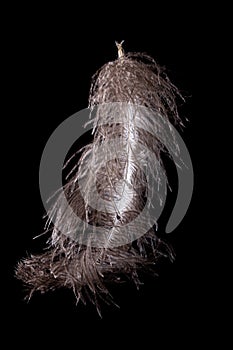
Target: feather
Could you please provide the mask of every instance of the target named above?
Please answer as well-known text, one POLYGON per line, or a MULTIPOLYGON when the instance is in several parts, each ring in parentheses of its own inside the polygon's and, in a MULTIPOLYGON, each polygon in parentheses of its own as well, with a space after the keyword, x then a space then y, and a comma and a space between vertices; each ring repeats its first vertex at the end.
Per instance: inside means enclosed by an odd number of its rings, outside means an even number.
POLYGON ((153 205, 148 194, 152 194, 160 204, 166 198, 166 174, 160 154, 165 148, 161 140, 167 140, 169 147, 176 155, 179 151, 175 136, 169 128, 170 121, 177 124, 181 124, 177 109, 176 98, 181 96, 178 90, 170 81, 158 64, 146 54, 130 53, 125 54, 121 44, 116 43, 118 48, 118 59, 103 66, 93 77, 89 98, 90 118, 88 122, 93 127, 93 141, 84 147, 78 162, 69 174, 62 192, 58 192, 56 201, 50 210, 46 230, 51 229, 51 236, 45 253, 24 259, 19 262, 16 271, 16 276, 27 285, 29 298, 36 290, 42 293, 62 287, 72 288, 77 300, 85 302, 88 298, 94 304, 100 314, 99 300, 103 299, 108 303, 114 303, 107 286, 109 282, 120 283, 127 278, 132 280, 136 286, 140 287, 139 271, 154 271, 154 266, 160 257, 175 258, 171 248, 157 236, 150 215, 139 216, 143 210, 153 205), (53 217, 54 225, 50 222, 53 217))

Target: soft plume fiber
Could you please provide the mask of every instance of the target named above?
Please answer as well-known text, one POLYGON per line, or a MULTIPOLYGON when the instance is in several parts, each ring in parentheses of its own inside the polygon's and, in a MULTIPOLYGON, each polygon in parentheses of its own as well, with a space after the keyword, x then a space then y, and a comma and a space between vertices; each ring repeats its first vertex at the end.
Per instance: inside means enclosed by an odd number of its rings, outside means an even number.
MULTIPOLYGON (((127 279, 132 280, 138 288, 140 284, 138 271, 154 271, 154 266, 161 256, 173 259, 173 255, 169 246, 156 236, 156 231, 153 225, 146 233, 132 243, 118 246, 114 243, 118 238, 123 226, 138 216, 144 207, 149 185, 139 164, 138 160, 143 161, 144 156, 149 157, 138 148, 141 143, 156 155, 156 173, 151 175, 155 182, 159 183, 160 178, 166 176, 160 155, 164 148, 160 141, 144 130, 144 125, 156 128, 156 122, 146 117, 136 123, 134 116, 130 111, 130 105, 137 105, 145 107, 160 115, 164 122, 181 123, 177 110, 176 97, 181 97, 178 90, 170 81, 162 69, 152 58, 145 54, 135 53, 124 54, 122 50, 115 61, 107 63, 94 75, 89 96, 89 106, 91 111, 96 110, 90 114, 90 122, 93 126, 93 142, 87 145, 82 151, 79 161, 69 175, 63 189, 66 195, 66 199, 73 210, 82 220, 81 224, 72 219, 61 195, 57 198, 56 202, 51 208, 50 214, 54 220, 54 226, 49 219, 46 228, 52 232, 45 252, 22 260, 17 265, 16 276, 27 286, 29 299, 35 291, 44 292, 62 287, 71 288, 77 299, 84 302, 88 299, 95 304, 99 312, 99 300, 103 299, 107 302, 114 302, 108 291, 109 282, 119 283, 127 279), (100 157, 95 151, 109 140, 117 136, 124 152, 119 154, 116 158, 106 162, 104 156, 100 157), (92 245, 86 237, 83 243, 74 239, 75 231, 84 232, 87 224, 92 225, 93 229, 92 239, 95 232, 95 227, 101 228, 105 234, 101 247, 92 245), (96 210, 88 204, 92 194, 93 186, 96 186, 99 194, 109 205, 108 212, 96 210), (125 116, 120 123, 116 117, 111 118, 109 103, 120 103, 119 108, 125 116), (77 178, 82 179, 86 194, 81 193, 77 178), (129 107, 129 112, 124 108, 127 103, 129 107)), ((174 135, 170 135, 175 153, 178 149, 174 135)), ((152 171, 148 165, 147 172, 152 171)), ((159 199, 164 200, 165 194, 159 199)))

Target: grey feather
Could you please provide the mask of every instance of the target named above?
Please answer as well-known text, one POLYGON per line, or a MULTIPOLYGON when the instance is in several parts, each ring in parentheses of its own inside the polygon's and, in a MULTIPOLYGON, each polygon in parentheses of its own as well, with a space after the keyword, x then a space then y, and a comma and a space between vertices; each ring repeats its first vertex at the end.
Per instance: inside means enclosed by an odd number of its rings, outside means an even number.
POLYGON ((166 185, 162 191, 157 191, 160 182, 167 177, 161 158, 164 147, 160 140, 165 138, 176 155, 179 151, 175 137, 167 127, 170 122, 181 124, 177 109, 176 98, 181 96, 177 88, 172 84, 156 62, 148 55, 136 53, 128 53, 114 61, 106 64, 94 75, 89 96, 90 118, 88 122, 92 124, 94 138, 92 143, 83 148, 80 160, 70 173, 63 189, 67 198, 59 194, 49 213, 54 219, 55 225, 49 218, 46 229, 52 230, 46 253, 21 260, 16 271, 16 276, 26 284, 29 291, 29 298, 36 291, 44 292, 62 287, 72 288, 77 300, 91 299, 100 313, 99 300, 103 299, 107 302, 114 302, 107 288, 109 282, 119 283, 126 277, 134 281, 137 287, 141 286, 138 271, 154 271, 154 266, 160 257, 174 258, 171 248, 158 238, 149 217, 145 218, 148 222, 138 222, 142 229, 148 224, 149 230, 139 238, 134 240, 134 228, 128 224, 138 217, 145 205, 148 190, 154 193, 158 201, 164 201, 166 196, 166 185), (91 206, 95 192, 99 192, 95 202, 97 209, 91 206), (114 148, 115 158, 109 158, 114 148), (140 113, 136 112, 139 105, 140 113), (97 236, 96 229, 101 233, 97 236), (135 240, 135 244, 129 243, 135 240))

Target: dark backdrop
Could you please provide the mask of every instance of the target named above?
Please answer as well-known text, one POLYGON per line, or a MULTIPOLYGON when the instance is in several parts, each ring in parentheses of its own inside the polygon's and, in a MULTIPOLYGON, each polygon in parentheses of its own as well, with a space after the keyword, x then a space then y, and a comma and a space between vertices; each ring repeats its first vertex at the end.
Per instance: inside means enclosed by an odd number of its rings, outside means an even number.
POLYGON ((11 181, 12 193, 10 203, 11 212, 10 229, 7 233, 7 278, 5 303, 7 312, 6 323, 20 343, 33 346, 40 341, 46 345, 48 340, 52 342, 69 341, 79 348, 81 342, 98 346, 106 344, 120 346, 125 336, 131 346, 154 347, 160 340, 165 346, 167 342, 185 344, 188 337, 190 343, 202 330, 200 323, 205 314, 205 295, 203 284, 200 236, 198 214, 201 210, 199 181, 200 165, 197 160, 198 156, 199 121, 195 108, 195 83, 198 79, 198 62, 202 59, 197 53, 198 36, 196 32, 196 21, 193 17, 192 9, 166 7, 153 9, 145 6, 132 13, 125 12, 123 5, 116 4, 101 18, 97 12, 81 11, 64 13, 61 7, 58 15, 57 11, 33 11, 14 24, 14 33, 10 41, 9 74, 13 99, 9 108, 16 107, 10 128, 14 142, 10 152, 14 160, 13 169, 6 181, 11 181), (43 230, 42 216, 44 211, 39 192, 38 175, 41 154, 48 138, 57 126, 69 116, 87 106, 91 78, 97 69, 105 63, 116 58, 117 53, 114 41, 125 39, 124 47, 126 51, 135 51, 146 52, 157 60, 159 64, 166 67, 169 77, 187 98, 186 106, 180 106, 181 117, 189 119, 182 134, 192 157, 195 175, 195 184, 192 202, 183 221, 167 239, 172 244, 177 256, 174 264, 164 261, 159 268, 159 278, 145 277, 145 283, 138 292, 131 284, 111 289, 121 309, 103 306, 103 319, 100 319, 92 305, 76 305, 71 291, 62 290, 42 295, 35 295, 28 304, 23 299, 24 293, 21 283, 14 278, 14 268, 18 260, 32 252, 42 252, 46 239, 31 240, 43 230))

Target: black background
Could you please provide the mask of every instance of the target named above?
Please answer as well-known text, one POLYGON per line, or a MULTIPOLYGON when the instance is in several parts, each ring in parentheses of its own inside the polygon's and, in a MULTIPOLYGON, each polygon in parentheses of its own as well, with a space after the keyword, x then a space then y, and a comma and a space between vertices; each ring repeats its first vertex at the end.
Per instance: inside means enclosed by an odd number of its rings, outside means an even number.
POLYGON ((200 121, 195 105, 198 76, 198 65, 203 58, 198 49, 199 36, 195 9, 190 5, 190 9, 167 6, 152 9, 149 5, 141 6, 130 12, 125 11, 123 4, 116 4, 107 10, 106 14, 91 10, 91 3, 90 10, 86 11, 80 9, 63 12, 63 8, 45 9, 27 9, 23 16, 17 19, 17 8, 12 21, 8 23, 9 31, 14 30, 8 42, 9 52, 9 59, 7 72, 11 99, 9 111, 13 142, 10 153, 11 169, 4 182, 9 182, 12 189, 9 210, 11 215, 7 238, 6 254, 7 258, 7 278, 5 303, 7 311, 4 323, 13 329, 18 342, 31 345, 41 341, 45 345, 49 342, 59 344, 63 342, 72 343, 77 347, 94 344, 98 346, 111 345, 121 346, 126 338, 127 344, 156 347, 158 341, 165 345, 179 343, 184 345, 197 339, 205 330, 204 320, 209 311, 207 306, 208 300, 205 289, 206 279, 203 258, 202 234, 200 230, 200 213, 203 208, 200 199, 201 190, 200 181, 201 166, 199 158, 201 132, 199 128, 200 121), (159 267, 159 277, 154 279, 145 276, 144 285, 138 292, 131 284, 111 288, 115 299, 120 304, 120 309, 103 306, 103 317, 101 320, 92 305, 76 305, 71 291, 62 290, 42 295, 35 295, 28 304, 23 300, 24 292, 21 283, 14 278, 14 269, 18 260, 28 253, 42 252, 46 239, 31 240, 43 230, 42 216, 44 211, 39 192, 38 175, 41 154, 50 135, 61 122, 76 112, 87 107, 91 77, 103 64, 116 58, 117 53, 114 41, 125 39, 124 50, 145 52, 155 58, 159 64, 166 67, 168 76, 187 98, 186 106, 180 106, 181 118, 189 118, 182 135, 193 161, 195 180, 193 199, 188 211, 181 224, 167 238, 176 252, 176 259, 173 264, 165 261, 159 267))

